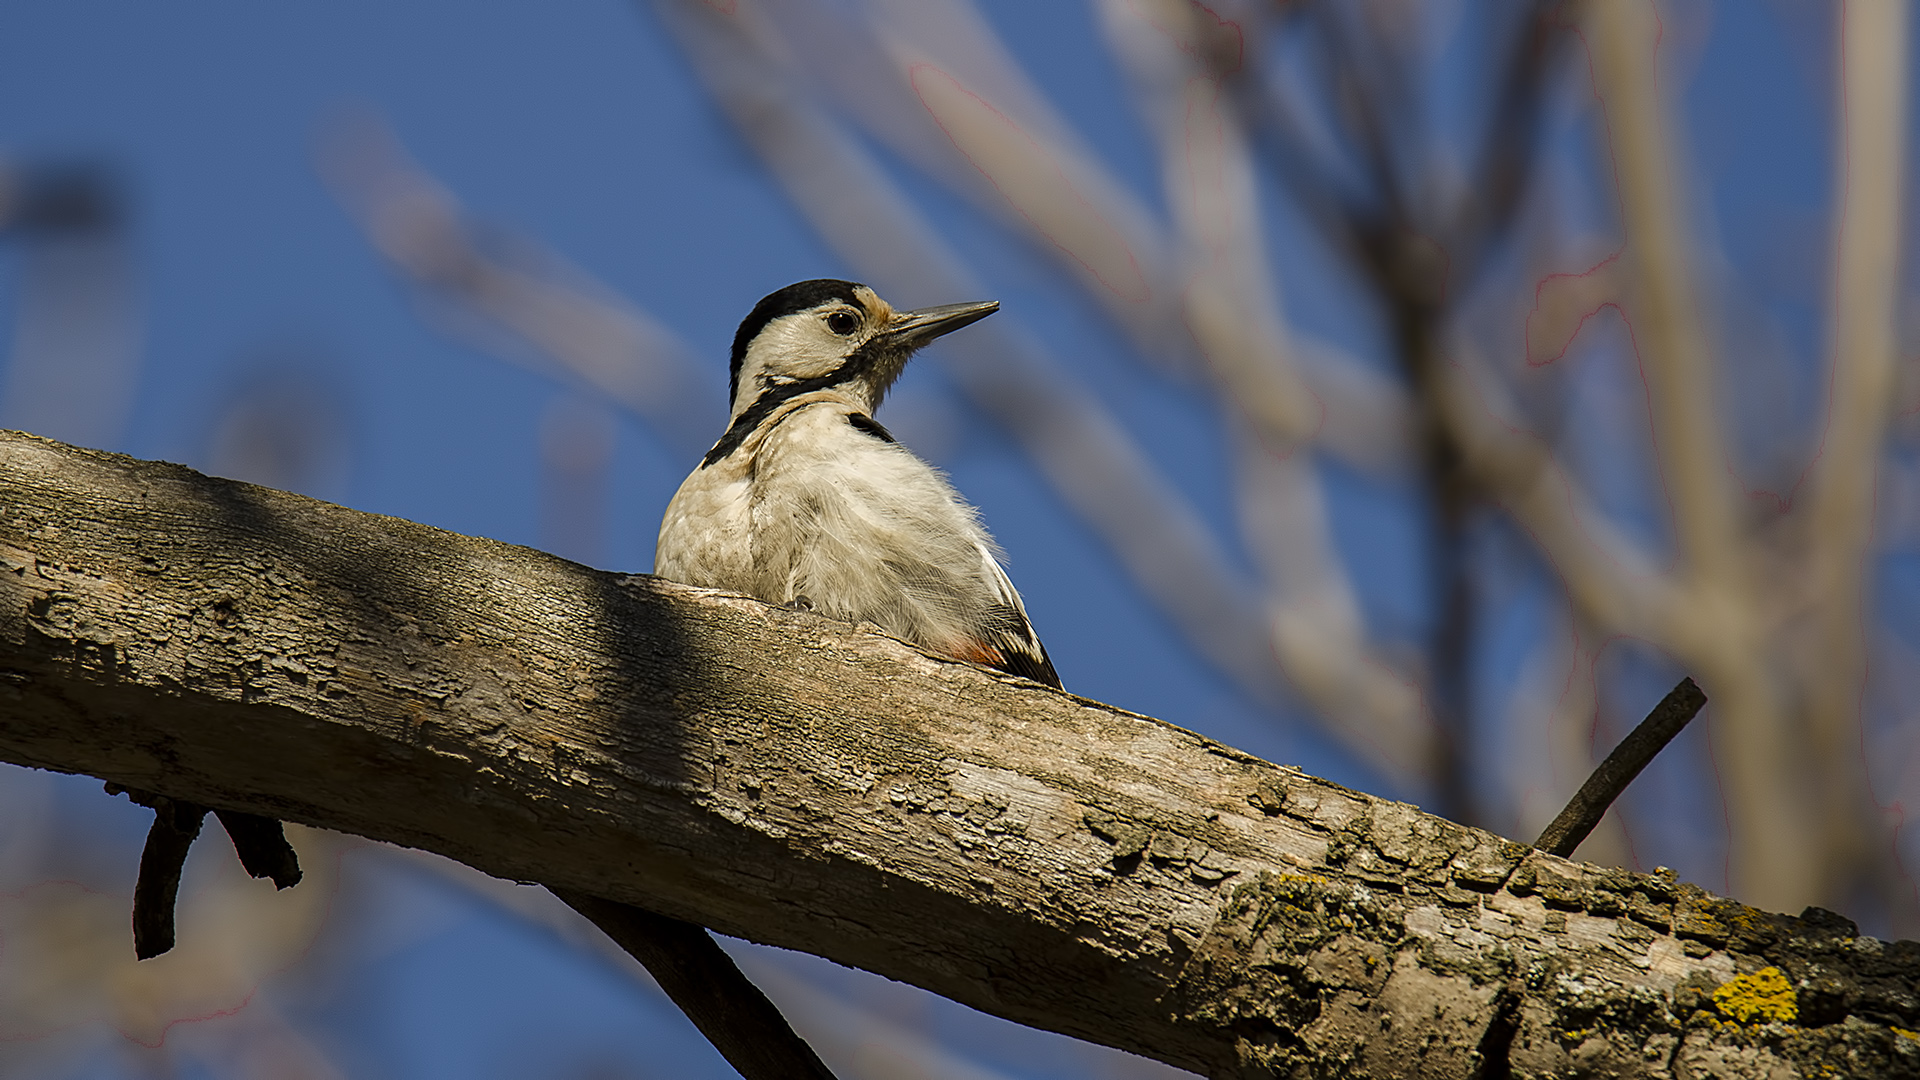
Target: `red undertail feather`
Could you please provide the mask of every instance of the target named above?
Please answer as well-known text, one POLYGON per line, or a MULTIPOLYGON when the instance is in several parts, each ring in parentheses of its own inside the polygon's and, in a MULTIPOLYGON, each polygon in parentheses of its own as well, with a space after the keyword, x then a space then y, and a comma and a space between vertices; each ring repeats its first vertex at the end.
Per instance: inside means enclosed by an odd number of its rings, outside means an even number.
POLYGON ((1044 649, 1036 639, 1027 636, 1025 639, 1004 639, 998 644, 979 639, 963 641, 946 651, 956 658, 994 668, 1057 688, 1063 688, 1061 681, 1044 649))

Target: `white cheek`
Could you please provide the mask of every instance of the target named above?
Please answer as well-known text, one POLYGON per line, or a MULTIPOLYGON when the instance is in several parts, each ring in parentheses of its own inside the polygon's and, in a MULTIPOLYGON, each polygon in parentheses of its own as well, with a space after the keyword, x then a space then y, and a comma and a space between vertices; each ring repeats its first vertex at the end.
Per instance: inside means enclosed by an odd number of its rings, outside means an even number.
POLYGON ((749 351, 745 369, 755 374, 775 374, 798 378, 809 378, 826 374, 838 366, 853 349, 853 340, 834 335, 815 320, 797 320, 772 325, 755 340, 749 351))

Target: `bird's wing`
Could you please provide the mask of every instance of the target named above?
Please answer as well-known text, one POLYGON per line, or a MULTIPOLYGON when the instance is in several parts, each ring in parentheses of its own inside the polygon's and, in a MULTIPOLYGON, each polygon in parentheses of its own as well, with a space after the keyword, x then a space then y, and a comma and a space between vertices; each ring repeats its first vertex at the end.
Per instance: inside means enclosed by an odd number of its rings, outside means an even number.
POLYGON ((1061 681, 1031 624, 1019 595, 992 552, 983 546, 980 550, 988 577, 996 587, 1000 601, 989 608, 978 627, 978 641, 969 643, 978 653, 965 658, 1063 690, 1061 681))

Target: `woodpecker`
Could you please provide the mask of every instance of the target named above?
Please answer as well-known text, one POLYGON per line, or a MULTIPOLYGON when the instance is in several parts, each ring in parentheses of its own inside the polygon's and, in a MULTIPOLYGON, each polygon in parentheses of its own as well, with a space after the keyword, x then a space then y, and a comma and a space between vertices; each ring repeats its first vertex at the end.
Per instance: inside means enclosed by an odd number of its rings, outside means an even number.
POLYGON ((1062 685, 978 516, 939 471, 903 447, 872 415, 917 348, 996 312, 997 300, 897 311, 865 285, 831 278, 794 283, 763 298, 740 324, 731 348, 730 425, 675 494, 663 516, 654 573, 669 580, 728 590, 850 621, 865 621, 936 654, 987 665, 1058 688, 1062 685))

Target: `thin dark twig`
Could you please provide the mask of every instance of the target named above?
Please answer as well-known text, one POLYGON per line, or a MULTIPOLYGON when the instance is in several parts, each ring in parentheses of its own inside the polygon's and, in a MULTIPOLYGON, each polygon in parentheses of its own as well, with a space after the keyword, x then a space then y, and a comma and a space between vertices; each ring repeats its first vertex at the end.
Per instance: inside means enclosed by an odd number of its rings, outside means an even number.
POLYGON ((249 875, 255 878, 271 878, 277 889, 285 889, 298 883, 303 877, 296 853, 286 839, 281 822, 273 818, 236 811, 215 810, 216 816, 232 840, 237 855, 249 875))
MULTIPOLYGON (((1444 408, 1447 359, 1443 342, 1453 305, 1478 275, 1519 214, 1540 134, 1545 79, 1553 59, 1545 29, 1545 5, 1538 4, 1512 12, 1506 31, 1488 40, 1499 71, 1483 145, 1471 159, 1475 171, 1450 199, 1435 203, 1429 176, 1438 173, 1418 118, 1424 115, 1414 76, 1418 60, 1387 34, 1369 34, 1367 19, 1354 8, 1326 5, 1313 8, 1327 50, 1334 58, 1333 89, 1365 178, 1365 194, 1341 199, 1327 176, 1310 185, 1321 202, 1338 202, 1347 217, 1328 232, 1346 240, 1349 255, 1370 280, 1392 328, 1395 351, 1419 407, 1417 418, 1425 490, 1432 507, 1437 619, 1431 641, 1431 702, 1440 736, 1430 768, 1443 814, 1471 824, 1477 817, 1466 765, 1472 757, 1468 660, 1478 611, 1470 573, 1469 520, 1485 496, 1444 408)), ((1287 156, 1286 133, 1270 126, 1292 114, 1270 101, 1266 145, 1287 156)))
MULTIPOLYGON (((146 959, 168 952, 175 944, 175 916, 178 889, 185 860, 201 829, 208 807, 108 782, 104 787, 109 795, 126 794, 133 803, 154 809, 155 817, 144 846, 134 893, 132 919, 137 959, 146 959)), ((238 811, 214 811, 232 840, 243 865, 252 877, 272 877, 278 889, 290 887, 302 878, 296 854, 286 839, 279 820, 238 811)))
POLYGON ((145 804, 153 807, 155 815, 141 858, 133 899, 132 922, 137 959, 145 960, 167 952, 175 945, 175 906, 183 865, 191 846, 199 833, 207 808, 192 803, 147 794, 145 804))
POLYGON ((1418 59, 1398 50, 1384 34, 1366 34, 1365 19, 1350 6, 1334 4, 1317 9, 1324 13, 1327 45, 1333 57, 1334 93, 1349 102, 1360 154, 1367 170, 1363 175, 1374 182, 1379 211, 1375 219, 1411 218, 1413 176, 1404 175, 1413 169, 1406 156, 1416 160, 1423 147, 1411 119, 1419 114, 1410 105, 1417 97, 1408 76, 1418 59), (1395 154, 1396 146, 1406 151, 1404 156, 1395 154))
POLYGON ((555 888, 554 893, 642 963, 668 995, 745 1080, 834 1080, 832 1072, 794 1031, 770 1000, 743 974, 703 927, 627 905, 555 888))
POLYGON ((1494 95, 1493 111, 1469 173, 1474 178, 1450 222, 1449 254, 1469 274, 1475 274, 1489 253, 1512 228, 1539 163, 1548 93, 1547 79, 1558 67, 1572 34, 1551 25, 1551 4, 1538 3, 1512 11, 1511 41, 1504 54, 1506 64, 1494 95))
POLYGON ((1689 676, 1680 682, 1596 769, 1565 808, 1543 832, 1534 847, 1568 858, 1592 831, 1618 796, 1659 752, 1691 722, 1708 699, 1689 676))
MULTIPOLYGON (((1219 76, 1234 89, 1237 102, 1250 122, 1255 146, 1271 164, 1273 173, 1287 189, 1292 201, 1301 207, 1300 218, 1319 227, 1330 248, 1357 252, 1363 244, 1354 231, 1356 223, 1369 222, 1377 215, 1369 208, 1366 194, 1342 192, 1335 178, 1342 171, 1340 162, 1323 160, 1313 152, 1308 122, 1302 115, 1303 103, 1294 95, 1279 93, 1271 83, 1260 78, 1261 64, 1252 61, 1219 76)), ((1307 14, 1295 14, 1291 20, 1293 33, 1311 33, 1321 29, 1307 14)), ((1250 51, 1265 46, 1266 38, 1247 41, 1250 51)), ((1303 12, 1303 8, 1288 6, 1287 13, 1303 12)), ((1328 49, 1313 49, 1311 53, 1332 52, 1328 49)))

